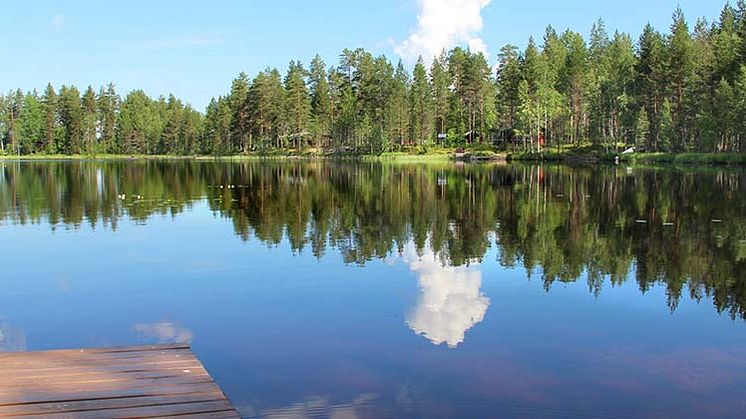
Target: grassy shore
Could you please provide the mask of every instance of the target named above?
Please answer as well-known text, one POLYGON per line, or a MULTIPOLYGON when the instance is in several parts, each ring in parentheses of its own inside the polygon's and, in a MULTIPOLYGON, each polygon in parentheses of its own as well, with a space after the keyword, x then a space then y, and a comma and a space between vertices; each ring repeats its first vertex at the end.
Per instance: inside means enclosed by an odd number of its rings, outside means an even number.
POLYGON ((746 153, 646 153, 640 154, 624 155, 620 156, 620 161, 629 163, 648 164, 670 163, 679 164, 695 164, 718 165, 746 165, 746 153))
MULTIPOLYGON (((349 150, 343 151, 317 148, 295 149, 273 149, 262 152, 253 152, 249 154, 225 155, 198 155, 184 156, 162 155, 126 154, 75 154, 71 155, 55 154, 9 155, 0 155, 0 160, 139 160, 160 160, 164 159, 179 160, 220 160, 233 161, 275 159, 279 160, 290 159, 345 159, 395 161, 445 161, 452 160, 456 149, 441 147, 413 147, 400 151, 393 151, 374 154, 361 150, 349 150)), ((478 157, 498 157, 501 155, 493 151, 487 146, 475 146, 464 150, 470 155, 478 157)))
POLYGON ((706 165, 746 165, 746 153, 639 153, 622 155, 618 154, 600 154, 564 153, 553 151, 542 153, 512 153, 507 156, 508 161, 533 161, 556 162, 605 162, 614 163, 618 157, 620 163, 635 164, 683 164, 706 165))
POLYGON ((507 160, 512 161, 576 162, 614 162, 618 161, 622 163, 633 164, 685 164, 708 165, 746 165, 746 153, 725 152, 721 153, 662 153, 664 152, 622 154, 608 151, 604 148, 597 145, 586 145, 545 148, 541 153, 531 152, 518 152, 508 153, 507 160))
POLYGON ((447 161, 452 159, 452 154, 434 153, 424 153, 388 152, 380 154, 348 153, 300 153, 292 152, 280 153, 275 152, 271 153, 258 153, 231 155, 190 155, 186 156, 164 155, 151 155, 135 154, 131 155, 111 154, 81 155, 76 154, 68 155, 51 154, 15 155, 0 155, 0 161, 46 161, 50 160, 59 161, 112 160, 189 160, 212 161, 277 160, 312 159, 372 160, 370 161, 385 160, 420 161, 447 161))
MULTIPOLYGON (((337 152, 321 149, 313 149, 297 150, 293 149, 273 150, 269 152, 223 156, 204 155, 184 156, 160 155, 130 155, 112 154, 78 155, 42 154, 30 155, 0 155, 0 160, 30 160, 34 161, 49 160, 217 160, 224 161, 315 159, 341 159, 375 161, 421 162, 443 162, 453 160, 457 148, 430 147, 428 148, 412 148, 404 151, 386 152, 378 154, 370 154, 360 151, 337 152)), ((644 153, 624 154, 608 153, 596 146, 565 147, 559 148, 546 148, 541 153, 517 152, 500 152, 486 145, 479 145, 463 149, 466 156, 478 160, 505 160, 509 161, 582 163, 615 162, 618 156, 620 163, 638 164, 740 165, 746 166, 746 153, 644 153)))

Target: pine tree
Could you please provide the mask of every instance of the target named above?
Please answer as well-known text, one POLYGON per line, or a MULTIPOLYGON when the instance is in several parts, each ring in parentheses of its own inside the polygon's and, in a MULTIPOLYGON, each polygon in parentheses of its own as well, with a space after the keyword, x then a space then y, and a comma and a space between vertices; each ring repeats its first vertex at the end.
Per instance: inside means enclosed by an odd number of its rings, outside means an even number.
POLYGON ((428 142, 431 131, 430 116, 432 112, 432 102, 430 88, 428 82, 426 69, 422 57, 420 56, 414 68, 412 83, 410 89, 410 116, 411 120, 410 127, 410 138, 418 145, 424 145, 428 142))
POLYGON ((626 34, 616 32, 607 48, 608 68, 607 84, 604 90, 608 106, 607 122, 608 126, 607 131, 609 136, 616 141, 623 139, 625 143, 634 141, 637 112, 633 95, 634 89, 636 58, 632 39, 626 34))
POLYGON ((505 45, 500 51, 498 59, 497 82, 497 89, 498 107, 501 117, 501 122, 504 127, 511 128, 516 127, 516 115, 520 106, 519 87, 523 79, 517 46, 509 45, 505 45))
POLYGON ((89 155, 95 154, 97 147, 97 112, 96 95, 92 87, 89 86, 84 93, 82 99, 83 123, 82 130, 83 136, 82 149, 89 155))
POLYGON ((118 123, 117 119, 120 103, 120 98, 116 93, 114 84, 110 83, 105 87, 101 87, 97 98, 98 116, 100 135, 100 142, 103 151, 113 153, 120 152, 121 148, 116 139, 116 131, 118 123))
POLYGON ((269 106, 269 118, 273 132, 272 137, 276 139, 276 145, 279 149, 286 146, 282 135, 286 134, 289 123, 285 113, 286 107, 285 103, 286 99, 286 93, 282 81, 282 77, 278 69, 272 69, 268 75, 268 82, 267 86, 268 90, 269 106))
POLYGON ((3 135, 5 137, 3 140, 4 145, 0 146, 0 150, 9 152, 15 154, 19 154, 21 148, 19 142, 20 138, 19 119, 22 113, 24 104, 24 93, 19 89, 7 95, 2 111, 4 112, 4 122, 5 127, 3 135))
POLYGON ((685 102, 688 86, 694 74, 693 42, 681 8, 677 8, 674 13, 668 45, 667 64, 667 78, 670 84, 671 90, 673 129, 676 138, 670 138, 673 142, 672 147, 675 151, 689 150, 691 141, 690 132, 690 115, 685 106, 685 102))
POLYGON ((60 121, 64 132, 61 147, 58 149, 65 154, 80 154, 82 151, 82 147, 84 131, 84 117, 79 90, 74 86, 62 86, 59 93, 59 103, 60 121))
POLYGON ((192 155, 197 152, 202 137, 203 123, 202 115, 191 107, 191 105, 186 105, 183 112, 184 114, 180 133, 181 143, 179 154, 184 155, 192 155))
MULTIPOLYGON (((184 108, 182 102, 172 95, 169 95, 166 106, 165 125, 160 136, 161 140, 157 148, 156 154, 163 154, 167 155, 178 154, 183 154, 182 137, 181 139, 184 114, 184 108)), ((232 152, 232 147, 228 147, 232 152)))
POLYGON ((588 137, 595 143, 602 142, 608 150, 608 140, 613 137, 613 115, 614 88, 610 79, 611 75, 611 54, 609 53, 610 43, 604 22, 600 19, 592 26, 588 49, 588 65, 586 82, 589 118, 588 137))
POLYGON ((131 92, 127 95, 122 103, 118 121, 119 123, 118 134, 123 153, 132 154, 150 154, 150 135, 153 131, 154 119, 155 117, 152 111, 151 100, 142 90, 136 90, 131 92))
POLYGON ((290 138, 298 149, 302 148, 310 134, 307 129, 309 120, 311 115, 311 104, 306 82, 307 73, 300 62, 291 61, 289 65, 287 74, 284 81, 285 89, 285 101, 289 127, 290 138))
POLYGON ((661 106, 660 129, 660 147, 661 151, 672 152, 675 146, 677 131, 674 119, 674 110, 670 101, 667 97, 661 106))
MULTIPOLYGON (((268 108, 269 96, 267 89, 267 74, 263 71, 258 74, 253 80, 248 95, 248 106, 253 134, 252 136, 257 138, 262 146, 268 135, 270 125, 268 108)), ((210 117, 208 117, 208 121, 210 121, 218 116, 217 107, 217 102, 213 102, 211 107, 208 108, 210 117)))
POLYGON ((559 143, 561 135, 561 115, 564 113, 567 106, 567 101, 563 96, 559 89, 560 72, 564 65, 567 53, 567 49, 555 30, 549 25, 545 31, 541 56, 541 84, 538 90, 540 91, 539 95, 545 111, 545 127, 547 139, 553 143, 559 143))
POLYGON ((228 101, 231 111, 231 146, 230 148, 232 152, 240 152, 247 153, 249 146, 250 117, 248 96, 250 87, 248 75, 242 71, 238 77, 233 80, 228 101))
POLYGON ((521 83, 519 86, 519 104, 518 116, 519 122, 516 127, 528 136, 531 142, 537 144, 537 151, 541 151, 539 141, 541 135, 544 112, 540 96, 540 88, 542 85, 542 80, 540 56, 533 38, 530 38, 526 49, 520 61, 522 77, 521 83))
POLYGON ((22 109, 17 123, 19 154, 28 154, 38 151, 41 147, 41 140, 44 134, 44 116, 43 107, 36 91, 25 94, 22 109))
POLYGON ((389 105, 389 137, 397 144, 402 147, 412 138, 409 136, 410 112, 409 100, 407 95, 410 89, 410 83, 409 76, 401 59, 398 63, 393 79, 392 96, 389 105))
POLYGON ((635 144, 638 149, 648 143, 648 139, 650 134, 650 125, 646 109, 642 107, 638 112, 635 128, 635 144))
POLYGON ((433 106, 435 133, 439 138, 446 134, 446 130, 448 114, 451 79, 450 79, 447 65, 447 57, 444 50, 440 55, 433 60, 430 71, 431 89, 433 96, 433 106))
POLYGON ((53 87, 50 82, 47 86, 41 99, 44 116, 44 123, 43 134, 39 150, 40 151, 48 153, 55 153, 59 151, 57 148, 58 130, 58 103, 57 95, 53 87))
POLYGON ((662 35, 656 31, 648 23, 645 27, 638 43, 638 62, 636 69, 635 91, 640 105, 646 109, 650 124, 650 133, 645 149, 657 151, 660 133, 660 114, 663 101, 665 97, 665 83, 666 79, 665 72, 664 41, 662 35))
POLYGON ((315 143, 318 147, 324 145, 324 140, 330 136, 333 111, 332 98, 327 73, 326 66, 322 58, 317 54, 312 61, 309 70, 309 80, 311 100, 311 117, 312 135, 315 143))
POLYGON ((746 64, 740 67, 740 70, 734 84, 734 91, 732 97, 731 109, 733 109, 732 120, 734 123, 733 130, 738 133, 733 140, 733 148, 728 151, 746 152, 746 124, 746 64))
POLYGON ((580 34, 568 30, 561 36, 567 50, 564 64, 561 71, 560 85, 567 96, 569 112, 569 126, 568 135, 571 144, 579 145, 582 140, 586 138, 587 118, 587 107, 588 58, 588 51, 584 40, 580 34))

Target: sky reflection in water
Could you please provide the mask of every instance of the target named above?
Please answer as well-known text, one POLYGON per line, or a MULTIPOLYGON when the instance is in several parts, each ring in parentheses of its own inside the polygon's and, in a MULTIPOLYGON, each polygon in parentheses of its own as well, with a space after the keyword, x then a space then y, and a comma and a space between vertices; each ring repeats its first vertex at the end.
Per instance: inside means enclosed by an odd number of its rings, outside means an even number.
POLYGON ((703 417, 738 417, 746 408, 746 342, 743 319, 746 218, 743 173, 509 166, 458 167, 449 165, 137 163, 56 163, 0 164, 0 230, 4 246, 0 276, 0 351, 146 343, 189 342, 244 415, 266 417, 452 417, 589 415, 703 417))

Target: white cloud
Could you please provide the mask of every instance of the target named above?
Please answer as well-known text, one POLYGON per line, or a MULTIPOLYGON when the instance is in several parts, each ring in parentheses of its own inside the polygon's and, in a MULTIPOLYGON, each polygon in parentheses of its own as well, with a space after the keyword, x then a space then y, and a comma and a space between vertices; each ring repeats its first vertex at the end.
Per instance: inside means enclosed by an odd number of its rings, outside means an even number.
POLYGON ((408 38, 395 48, 397 54, 411 60, 420 55, 425 59, 429 61, 444 49, 448 49, 460 44, 468 45, 471 50, 487 54, 486 43, 478 36, 483 27, 482 10, 491 3, 491 0, 418 0, 420 9, 417 20, 417 27, 408 38))
POLYGON ((473 38, 468 41, 468 46, 471 52, 479 53, 480 52, 486 56, 488 56, 487 47, 487 46, 483 39, 479 38, 473 38))
POLYGON ((190 343, 193 339, 193 334, 190 330, 169 321, 161 321, 161 322, 142 324, 136 324, 134 328, 140 336, 148 339, 152 339, 160 343, 190 343))
POLYGON ((50 24, 55 28, 62 28, 65 22, 65 18, 63 14, 58 14, 52 17, 50 24))
POLYGON ((449 347, 454 348, 464 341, 466 331, 482 321, 491 301, 481 293, 481 272, 478 268, 465 266, 457 267, 445 266, 438 262, 432 252, 427 252, 420 258, 412 247, 406 250, 403 258, 409 265, 410 270, 418 275, 418 281, 421 293, 416 306, 407 317, 407 323, 414 332, 427 338, 435 345, 446 343, 449 347))

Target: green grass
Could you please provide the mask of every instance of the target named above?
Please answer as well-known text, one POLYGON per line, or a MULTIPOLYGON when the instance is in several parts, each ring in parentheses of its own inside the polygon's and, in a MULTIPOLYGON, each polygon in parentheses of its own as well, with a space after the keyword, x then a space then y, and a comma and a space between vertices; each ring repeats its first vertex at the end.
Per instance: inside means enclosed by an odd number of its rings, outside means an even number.
POLYGON ((620 161, 628 163, 639 164, 657 164, 662 163, 685 164, 714 165, 746 165, 746 153, 642 153, 638 154, 624 155, 620 156, 620 161))
POLYGON ((508 161, 549 161, 553 162, 577 159, 595 159, 602 160, 606 154, 606 148, 602 145, 590 143, 584 143, 580 145, 564 145, 548 147, 544 147, 540 153, 534 152, 529 152, 517 151, 509 153, 507 157, 508 161))
POLYGON ((451 159, 451 154, 436 153, 414 154, 403 152, 386 152, 379 155, 362 155, 361 158, 367 160, 380 160, 413 161, 447 161, 451 159))
MULTIPOLYGON (((334 158, 347 159, 423 161, 445 161, 451 159, 456 149, 443 147, 409 147, 402 151, 394 151, 377 154, 368 153, 363 149, 338 152, 329 149, 309 148, 300 150, 296 149, 269 149, 265 151, 257 151, 250 154, 224 155, 220 156, 210 155, 177 156, 169 155, 145 155, 139 154, 133 155, 117 154, 75 155, 49 154, 15 155, 0 155, 0 160, 120 160, 143 159, 170 159, 179 160, 183 159, 239 161, 243 160, 282 159, 334 158)), ((481 157, 486 157, 496 154, 487 147, 481 146, 479 147, 470 147, 466 151, 481 157)))
POLYGON ((599 161, 614 162, 618 156, 620 162, 632 164, 681 164, 704 165, 746 165, 746 153, 666 153, 662 152, 648 153, 638 153, 622 155, 615 153, 607 153, 603 146, 590 144, 586 144, 579 146, 565 146, 546 148, 541 153, 519 152, 510 153, 507 157, 509 161, 535 161, 558 162, 587 159, 595 159, 599 161))
MULTIPOLYGON (((441 162, 451 160, 457 148, 441 147, 411 147, 402 151, 394 151, 377 154, 368 154, 360 150, 337 153, 323 149, 272 149, 265 152, 226 156, 200 155, 196 156, 146 155, 125 155, 113 154, 79 155, 42 154, 28 155, 0 155, 0 160, 154 160, 159 159, 182 160, 192 159, 199 160, 224 160, 228 161, 302 159, 328 158, 333 159, 357 159, 375 161, 386 161, 421 162, 432 161, 441 162)), ((578 147, 569 146, 546 148, 540 153, 515 152, 507 153, 496 152, 492 147, 486 144, 482 144, 463 148, 466 154, 482 159, 497 159, 504 158, 510 161, 530 161, 561 162, 577 160, 593 160, 614 162, 617 154, 605 152, 605 148, 588 144, 578 147)), ((640 153, 619 155, 619 161, 628 164, 735 165, 746 165, 746 153, 660 153, 640 153)))
POLYGON ((86 155, 76 154, 72 155, 56 154, 33 154, 29 155, 0 155, 0 160, 91 160, 95 159, 108 160, 119 160, 142 159, 186 159, 195 158, 192 156, 179 156, 157 155, 135 155, 113 154, 106 154, 86 155))

